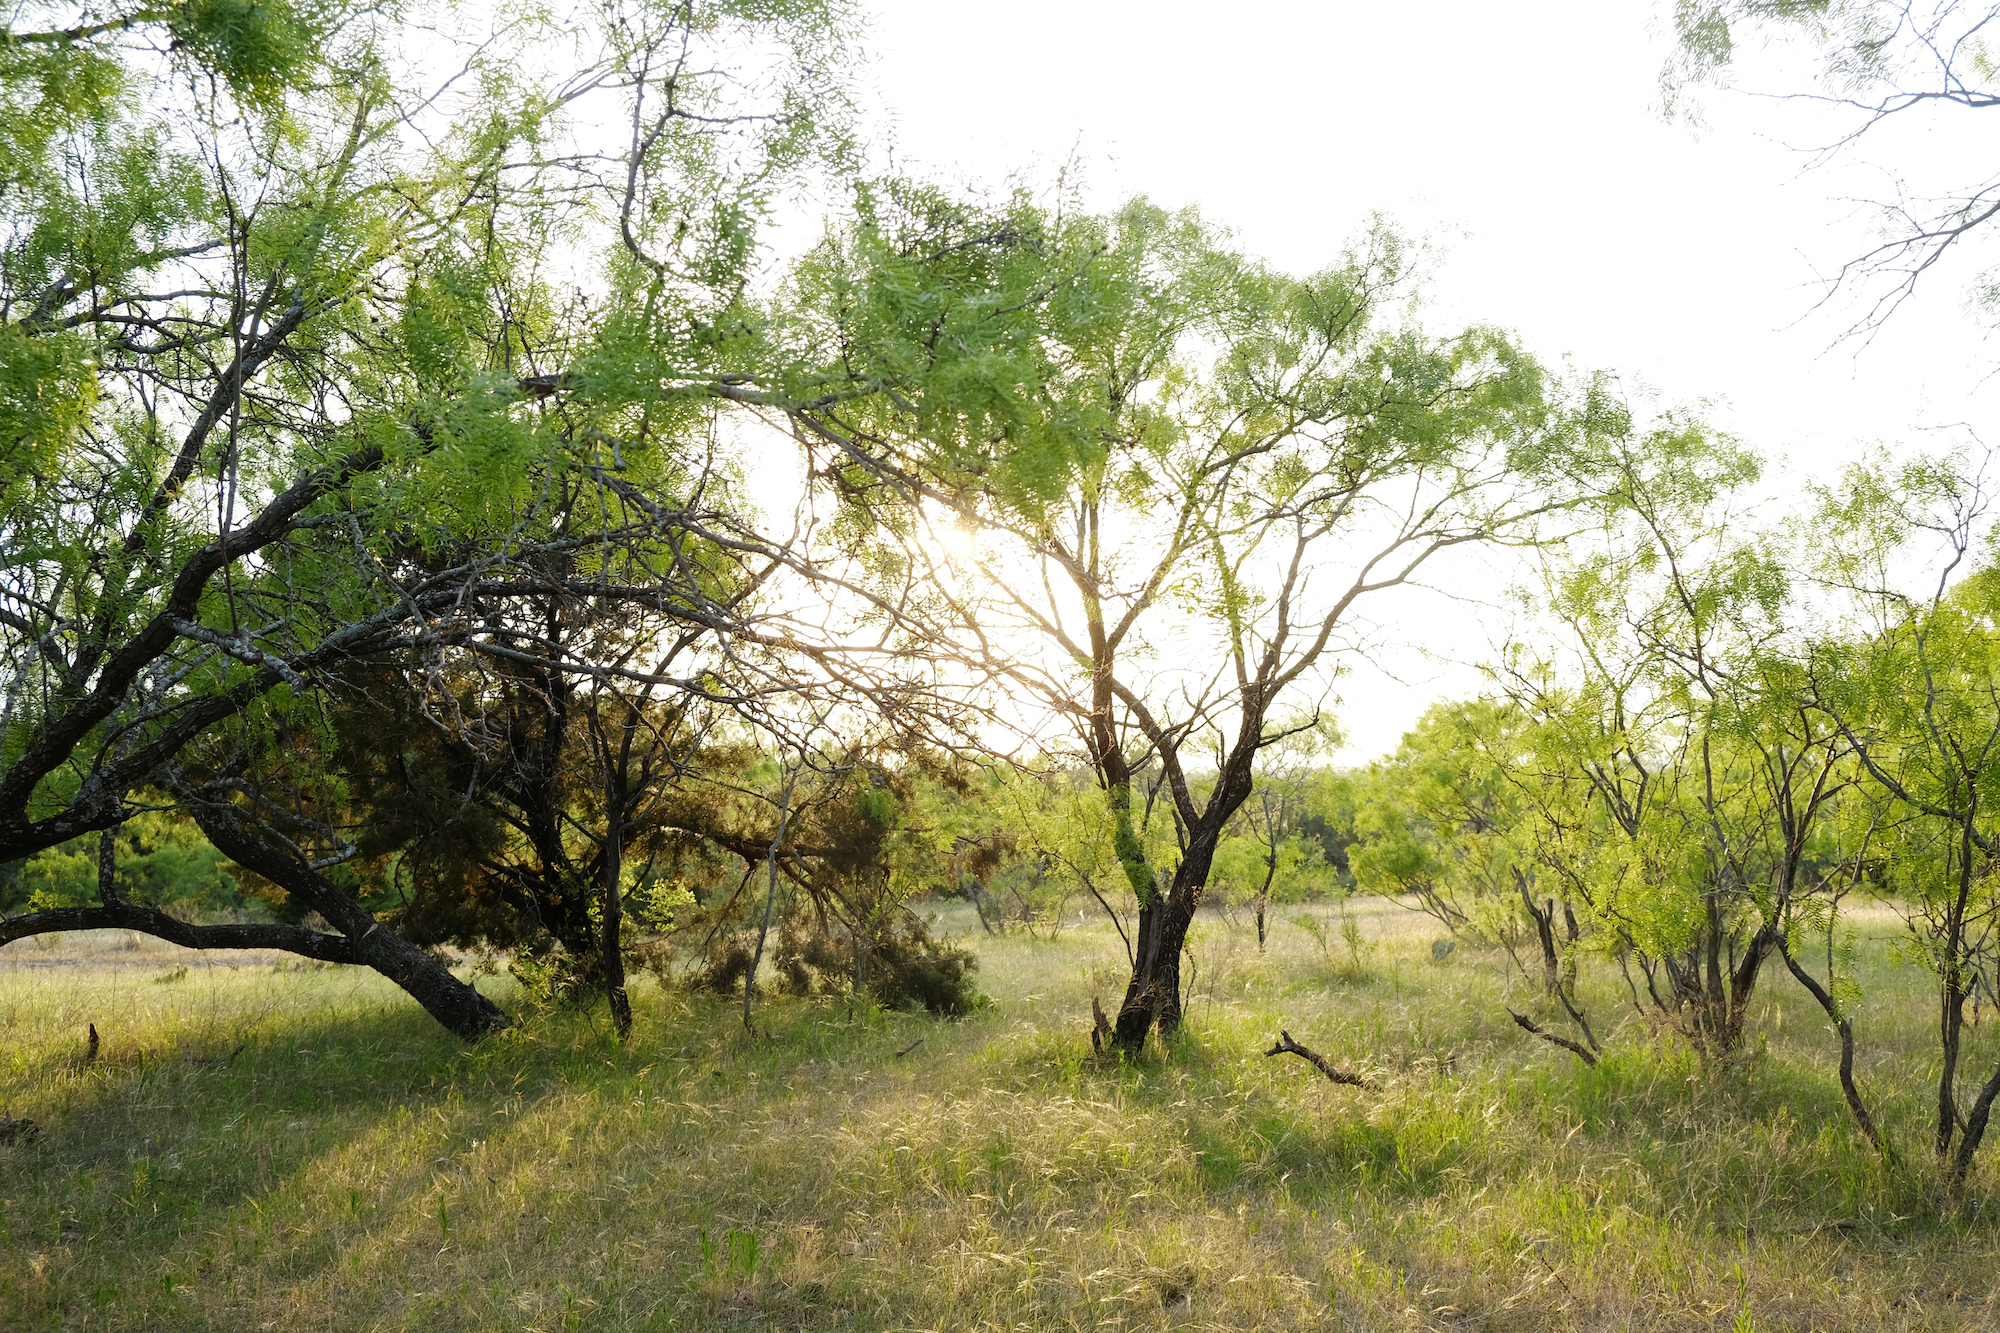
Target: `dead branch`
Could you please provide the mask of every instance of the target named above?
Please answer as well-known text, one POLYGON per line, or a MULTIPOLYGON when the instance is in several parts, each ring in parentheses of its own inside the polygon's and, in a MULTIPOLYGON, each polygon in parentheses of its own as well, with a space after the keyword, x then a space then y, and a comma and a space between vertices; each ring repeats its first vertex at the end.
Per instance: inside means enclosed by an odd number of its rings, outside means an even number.
POLYGON ((1280 1040, 1264 1053, 1267 1057, 1285 1053, 1298 1055, 1312 1064, 1331 1081, 1338 1084, 1369 1088, 1375 1087, 1361 1075, 1337 1068, 1323 1056, 1294 1040, 1287 1031, 1281 1030, 1280 1040))
POLYGON ((1529 1018, 1508 1008, 1508 1012, 1516 1024, 1529 1033, 1573 1053, 1588 1066, 1595 1066, 1598 1062, 1598 1056, 1581 1044, 1544 1029, 1529 1018))
POLYGON ((1100 998, 1093 995, 1092 1004, 1094 1019, 1094 1025, 1091 1035, 1094 1051, 1102 1055, 1108 1047, 1109 1039, 1114 1032, 1113 1026, 1102 1007, 1100 998))

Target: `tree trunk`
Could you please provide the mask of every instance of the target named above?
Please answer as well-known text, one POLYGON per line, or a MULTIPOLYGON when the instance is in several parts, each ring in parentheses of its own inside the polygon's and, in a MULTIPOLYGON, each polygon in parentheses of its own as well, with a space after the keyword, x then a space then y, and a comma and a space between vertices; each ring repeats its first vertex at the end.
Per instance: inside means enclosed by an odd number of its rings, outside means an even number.
POLYGON ((206 926, 185 922, 156 908, 121 902, 101 906, 51 909, 0 920, 0 945, 43 934, 102 929, 132 930, 190 949, 274 949, 325 962, 357 963, 353 941, 345 936, 315 931, 307 927, 278 923, 232 923, 206 926))
POLYGON ((1712 1053, 1725 1053, 1733 1048, 1728 1036, 1727 994, 1722 980, 1722 955, 1726 946, 1719 895, 1712 887, 1705 897, 1705 921, 1702 990, 1697 1022, 1703 1044, 1712 1053))
POLYGON ((1878 1152, 1886 1152, 1885 1141, 1864 1104, 1853 1076, 1854 1046, 1852 1020, 1839 1012, 1839 1008, 1829 992, 1798 963, 1789 951, 1788 942, 1781 938, 1778 945, 1785 963, 1792 974, 1812 995, 1835 1025, 1841 1040, 1841 1054, 1839 1076, 1845 1098, 1856 1123, 1878 1152))
POLYGON ((1956 1065, 1959 1059, 1962 1033, 1964 995, 1955 975, 1955 966, 1940 989, 1941 1066, 1937 1094, 1937 1119, 1934 1134, 1934 1151, 1940 1162, 1948 1160, 1957 1128, 1957 1111, 1954 1094, 1956 1065))
POLYGON ((767 857, 767 895, 755 948, 744 982, 744 1026, 753 1032, 752 1010, 755 982, 768 937, 778 876, 777 858, 787 832, 790 804, 797 775, 796 771, 787 771, 783 785, 777 833, 770 845, 767 857))
POLYGON ((1934 1139, 1935 1152, 1940 1163, 1950 1160, 1951 1147, 1958 1123, 1955 1089, 1956 1066, 1960 1055, 1966 995, 1962 967, 1966 916, 1972 881, 1972 814, 1970 806, 1960 825, 1957 895, 1947 915, 1944 932, 1943 977, 1940 996, 1941 1064, 1937 1098, 1938 1116, 1934 1139))
POLYGON ((1536 928, 1543 964, 1545 993, 1553 995, 1559 991, 1562 979, 1561 958, 1554 936, 1555 899, 1548 900, 1545 907, 1538 907, 1531 896, 1526 878, 1517 871, 1515 875, 1517 887, 1525 910, 1536 928))
POLYGON ((1761 967, 1781 942, 1782 935, 1775 925, 1767 923, 1759 927, 1748 942, 1743 956, 1729 975, 1729 989, 1727 1000, 1726 1025, 1722 1034, 1722 1051, 1733 1051, 1740 1046, 1750 1004, 1761 974, 1761 967))
MULTIPOLYGON (((1188 839, 1168 890, 1142 896, 1135 967, 1117 1019, 1115 1044, 1123 1054, 1135 1057, 1142 1051, 1148 1032, 1156 1025, 1163 1036, 1173 1036, 1182 1022, 1180 958, 1208 879, 1223 830, 1254 789, 1251 769, 1262 724, 1262 709, 1246 710, 1238 743, 1223 765, 1205 808, 1182 821, 1188 839)), ((1131 862, 1120 852, 1131 874, 1131 862)))
POLYGON ((2000 1068, 1996 1068, 1994 1074, 1983 1086, 1968 1117, 1952 1165, 1952 1184, 1954 1189, 1962 1188, 1989 1123, 1992 1107, 2000 1092, 2000 1068))
POLYGON ((856 1007, 861 1001, 865 991, 867 964, 869 951, 867 933, 857 924, 854 934, 854 972, 850 997, 849 1016, 850 1020, 854 1017, 856 1007))
MULTIPOLYGON (((340 931, 348 946, 349 957, 331 959, 370 966, 403 989, 447 1029, 469 1042, 510 1025, 505 1013, 472 986, 457 979, 440 961, 405 940, 392 928, 376 920, 356 900, 314 870, 248 833, 227 805, 198 804, 190 811, 205 835, 223 854, 281 887, 340 931)), ((174 936, 155 929, 147 931, 172 940, 174 936)), ((218 942, 225 937, 213 933, 204 938, 218 942)), ((226 947, 259 947, 256 942, 226 947)), ((221 932, 224 927, 205 927, 204 931, 221 932)), ((276 943, 302 953, 309 950, 276 943)))
POLYGON ((1266 940, 1266 912, 1277 865, 1276 844, 1274 839, 1269 845, 1270 853, 1267 857, 1267 875, 1254 902, 1259 951, 1264 952, 1266 940))
POLYGON ((630 1038, 633 1022, 622 953, 622 876, 624 808, 625 794, 622 783, 606 779, 606 832, 603 861, 602 937, 599 950, 605 990, 615 1028, 621 1042, 630 1038))
MULTIPOLYGON (((1136 965, 1117 1019, 1115 1043, 1120 1050, 1135 1057, 1143 1047, 1148 1032, 1156 1025, 1163 1036, 1172 1036, 1182 1021, 1180 959, 1211 868, 1219 828, 1233 808, 1216 818, 1203 817, 1176 871, 1170 888, 1163 894, 1156 891, 1140 911, 1136 965)), ((1217 797, 1206 814, 1214 815, 1221 799, 1217 797)))
POLYGON ((100 902, 108 906, 121 904, 123 900, 116 883, 116 838, 124 825, 119 824, 100 832, 98 847, 98 889, 100 902))
POLYGON ((984 930, 989 936, 1003 936, 1006 923, 991 903, 986 884, 977 877, 968 877, 961 868, 955 870, 959 896, 973 905, 984 930))
POLYGON ((1137 1056, 1156 1022, 1165 1036, 1178 1028, 1180 1017, 1180 957, 1198 900, 1198 890, 1192 895, 1183 890, 1178 872, 1174 884, 1166 893, 1156 891, 1139 912, 1135 966, 1115 1026, 1114 1045, 1125 1054, 1137 1056))

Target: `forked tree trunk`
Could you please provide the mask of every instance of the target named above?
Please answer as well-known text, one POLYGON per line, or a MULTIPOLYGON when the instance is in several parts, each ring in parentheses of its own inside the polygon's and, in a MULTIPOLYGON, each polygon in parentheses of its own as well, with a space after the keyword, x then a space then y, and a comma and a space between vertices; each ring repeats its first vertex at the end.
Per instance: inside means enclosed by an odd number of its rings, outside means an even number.
POLYGON ((1525 911, 1536 928, 1542 961, 1545 994, 1554 995, 1560 991, 1562 983, 1562 959, 1554 934, 1555 899, 1548 899, 1545 906, 1538 906, 1531 895, 1526 877, 1515 871, 1515 877, 1517 886, 1525 911))
POLYGON ((1178 872, 1171 888, 1157 893, 1140 910, 1133 972, 1115 1026, 1114 1045, 1123 1052, 1135 1056, 1143 1047, 1148 1034, 1156 1024, 1164 1036, 1177 1031, 1182 1017, 1180 959, 1201 891, 1201 886, 1187 887, 1178 872))
POLYGON ((1672 989, 1668 997, 1653 996, 1663 1018, 1682 1027, 1706 1057, 1728 1056, 1740 1047, 1749 1010, 1765 962, 1777 949, 1781 933, 1773 922, 1762 922, 1744 943, 1741 954, 1732 959, 1730 937, 1721 914, 1711 899, 1708 918, 1694 945, 1680 955, 1659 957, 1672 989))
POLYGON ((1173 1036, 1183 1022, 1180 960, 1207 882, 1223 830, 1253 791, 1252 766, 1262 725, 1262 709, 1247 710, 1237 746, 1225 761, 1204 809, 1180 811, 1187 842, 1169 888, 1163 893, 1156 890, 1142 903, 1133 973, 1117 1019, 1114 1043, 1126 1056, 1138 1056, 1151 1029, 1156 1025, 1163 1036, 1173 1036))
POLYGON ((1114 1043, 1121 1051, 1134 1056, 1143 1048, 1148 1033, 1156 1024, 1163 1037, 1176 1033, 1183 1019, 1180 963, 1186 940, 1208 879, 1220 829, 1236 806, 1223 809, 1225 795, 1219 791, 1201 821, 1190 830, 1193 836, 1166 892, 1155 892, 1140 913, 1134 970, 1117 1019, 1114 1043))
POLYGON ((1750 1005, 1760 978, 1762 965, 1776 951, 1782 935, 1774 924, 1766 923, 1753 932, 1733 970, 1728 973, 1725 1020, 1721 1036, 1721 1049, 1725 1052, 1735 1051, 1741 1045, 1750 1005))
MULTIPOLYGON (((1960 1118, 1955 1095, 1957 1065, 1961 1056, 1966 988, 1964 980, 1965 924, 1973 879, 1972 816, 1970 812, 1960 821, 1956 894, 1947 913, 1942 940, 1943 979, 1940 989, 1940 1069, 1934 1149, 1939 1163, 1954 1162, 1951 1149, 1960 1118)), ((1977 1141, 1969 1148, 1961 1142, 1959 1155, 1968 1167, 1977 1141)))

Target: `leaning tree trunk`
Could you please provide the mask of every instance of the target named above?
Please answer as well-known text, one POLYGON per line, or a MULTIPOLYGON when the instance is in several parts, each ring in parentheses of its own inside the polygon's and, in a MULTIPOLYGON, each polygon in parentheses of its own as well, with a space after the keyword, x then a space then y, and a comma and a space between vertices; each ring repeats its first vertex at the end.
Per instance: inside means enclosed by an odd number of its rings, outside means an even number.
POLYGON ((445 1028, 470 1041, 509 1025, 505 1013, 475 989, 453 976, 445 966, 366 912, 353 898, 308 867, 249 835, 232 817, 196 819, 213 844, 232 859, 281 886, 336 927, 339 935, 283 923, 195 924, 178 919, 157 908, 126 902, 111 890, 98 906, 51 909, 0 920, 0 945, 42 934, 95 929, 129 929, 192 949, 276 949, 321 961, 370 966, 410 994, 445 1028))
POLYGON ((209 840, 229 858, 278 885, 334 926, 340 936, 328 936, 290 926, 301 938, 288 944, 289 936, 245 934, 243 943, 231 943, 230 931, 255 932, 265 927, 184 927, 180 936, 137 924, 130 926, 193 947, 278 947, 322 959, 366 965, 394 982, 427 1010, 440 1024, 463 1039, 474 1040, 510 1025, 505 1013, 474 987, 455 978, 442 962, 409 942, 362 907, 358 901, 316 871, 251 834, 226 807, 196 805, 190 813, 209 840))
POLYGON ((1996 1068, 1992 1077, 1984 1084, 1975 1100, 1952 1160, 1951 1180, 1954 1190, 1962 1190, 1969 1175, 1973 1161, 1986 1133, 1995 1099, 2000 1097, 2000 1068, 1996 1068))
MULTIPOLYGON (((1853 1074, 1855 1046, 1851 1016, 1843 1012, 1831 993, 1798 963, 1790 951, 1788 939, 1781 935, 1776 943, 1782 959, 1793 976, 1813 997, 1834 1025, 1841 1042, 1839 1077, 1844 1096, 1855 1121, 1872 1146, 1880 1153, 1888 1153, 1886 1142, 1863 1101, 1853 1074)), ((1834 979, 1830 967, 1829 984, 1834 979)))

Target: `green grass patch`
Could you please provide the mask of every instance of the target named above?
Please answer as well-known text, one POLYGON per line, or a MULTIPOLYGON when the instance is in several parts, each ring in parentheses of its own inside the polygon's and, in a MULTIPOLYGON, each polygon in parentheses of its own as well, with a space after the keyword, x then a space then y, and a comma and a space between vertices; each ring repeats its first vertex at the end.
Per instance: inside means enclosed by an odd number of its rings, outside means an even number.
MULTIPOLYGON (((992 1006, 956 1023, 771 997, 751 1039, 729 1001, 638 988, 636 1037, 621 1047, 600 1011, 529 1013, 519 1029, 468 1050, 369 972, 184 955, 92 953, 88 941, 0 952, 0 1107, 40 1123, 41 1135, 0 1147, 0 1327, 11 1329, 1083 1329, 1087 1328, 1964 1329, 2000 1327, 1995 1151, 1985 1153, 1964 1208, 1939 1210, 1924 1147, 1933 1063, 1928 988, 1875 956, 1859 1028, 1862 1082, 1905 1154, 1887 1166, 1851 1131, 1833 1076, 1834 1038, 1788 977, 1767 978, 1748 1052, 1719 1068, 1618 1022, 1614 976, 1585 987, 1611 1053, 1595 1070, 1519 1033, 1500 1006, 1535 1001, 1501 959, 1463 946, 1437 961, 1418 919, 1378 904, 1357 912, 1373 948, 1363 971, 1282 920, 1261 955, 1250 930, 1204 920, 1188 1031, 1132 1066, 1094 1060, 1087 1037, 1091 995, 1116 1003, 1123 950, 1109 930, 1069 928, 1053 943, 969 934, 992 1006), (1372 1080, 1369 1089, 1331 1085, 1301 1059, 1262 1056, 1280 1027, 1372 1080), (97 1060, 82 1061, 90 1023, 103 1037, 97 1060)), ((1990 1022, 1973 1034, 1972 1067, 2000 1058, 1990 1022)))

